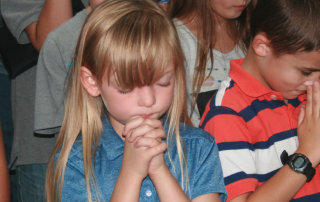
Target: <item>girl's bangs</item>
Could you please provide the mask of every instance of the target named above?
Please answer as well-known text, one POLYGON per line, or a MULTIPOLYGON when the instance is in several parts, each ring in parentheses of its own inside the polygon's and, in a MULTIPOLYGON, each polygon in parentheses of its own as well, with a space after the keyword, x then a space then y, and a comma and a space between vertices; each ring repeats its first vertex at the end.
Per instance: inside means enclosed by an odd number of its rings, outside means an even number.
POLYGON ((108 78, 114 74, 115 74, 120 87, 124 89, 132 89, 135 87, 140 87, 153 84, 162 76, 171 60, 179 57, 179 45, 174 42, 174 30, 168 29, 167 21, 153 13, 148 15, 144 14, 141 11, 123 16, 121 20, 110 28, 104 39, 104 47, 105 51, 100 52, 105 55, 102 66, 107 67, 104 75, 108 78))

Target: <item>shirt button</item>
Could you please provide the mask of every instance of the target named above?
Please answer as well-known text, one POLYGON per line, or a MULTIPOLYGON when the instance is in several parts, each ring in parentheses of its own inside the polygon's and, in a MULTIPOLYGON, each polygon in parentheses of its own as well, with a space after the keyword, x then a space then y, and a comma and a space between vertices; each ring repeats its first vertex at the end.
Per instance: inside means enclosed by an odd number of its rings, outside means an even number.
POLYGON ((152 194, 153 193, 149 190, 148 191, 147 189, 146 194, 149 198, 152 194))
POLYGON ((271 95, 270 98, 274 100, 278 98, 277 97, 276 95, 271 95))

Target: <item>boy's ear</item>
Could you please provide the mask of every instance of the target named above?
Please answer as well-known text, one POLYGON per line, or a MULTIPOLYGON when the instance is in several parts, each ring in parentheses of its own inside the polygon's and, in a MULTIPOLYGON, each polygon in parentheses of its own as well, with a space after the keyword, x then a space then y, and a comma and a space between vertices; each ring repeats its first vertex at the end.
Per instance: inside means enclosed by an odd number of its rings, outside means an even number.
POLYGON ((270 48, 270 42, 266 36, 266 34, 264 33, 258 33, 254 38, 252 43, 252 47, 257 56, 263 57, 267 55, 271 49, 270 48))
POLYGON ((96 97, 100 95, 100 90, 95 78, 92 74, 90 70, 87 68, 83 66, 81 68, 80 78, 81 76, 81 82, 83 86, 86 90, 91 96, 96 97))

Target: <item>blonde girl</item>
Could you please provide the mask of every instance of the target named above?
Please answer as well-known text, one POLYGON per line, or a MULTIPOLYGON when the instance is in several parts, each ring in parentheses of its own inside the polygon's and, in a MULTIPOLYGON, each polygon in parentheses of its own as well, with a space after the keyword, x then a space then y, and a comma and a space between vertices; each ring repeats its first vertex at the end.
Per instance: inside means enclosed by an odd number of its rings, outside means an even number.
POLYGON ((245 53, 250 42, 250 37, 248 33, 248 22, 256 0, 226 0, 170 0, 167 11, 171 17, 175 18, 175 23, 180 40, 182 48, 186 58, 185 69, 186 69, 187 87, 188 111, 194 126, 198 127, 205 107, 210 98, 214 95, 219 86, 221 81, 227 79, 230 68, 230 60, 244 57, 245 53))
POLYGON ((107 0, 91 12, 83 27, 77 45, 72 69, 70 74, 64 121, 48 167, 46 187, 48 201, 195 201, 224 201, 226 197, 217 147, 213 138, 204 131, 188 126, 191 122, 187 115, 185 80, 182 52, 174 25, 159 6, 151 0, 107 0))

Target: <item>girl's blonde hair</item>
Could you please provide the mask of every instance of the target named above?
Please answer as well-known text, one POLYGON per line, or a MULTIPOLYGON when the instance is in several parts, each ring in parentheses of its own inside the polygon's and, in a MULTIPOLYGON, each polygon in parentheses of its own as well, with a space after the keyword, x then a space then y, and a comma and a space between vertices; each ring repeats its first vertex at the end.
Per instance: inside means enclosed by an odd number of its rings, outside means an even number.
MULTIPOLYGON (((170 0, 168 5, 167 12, 172 18, 176 18, 190 20, 197 19, 196 31, 198 39, 196 63, 195 63, 192 87, 193 98, 192 100, 191 115, 193 113, 198 95, 201 89, 202 84, 211 73, 213 69, 214 60, 213 53, 214 46, 216 42, 216 31, 217 21, 215 17, 215 12, 212 8, 212 0, 170 0), (208 58, 210 58, 211 64, 211 69, 209 75, 205 75, 208 58)), ((234 44, 238 45, 243 52, 246 52, 250 44, 251 39, 250 34, 250 21, 253 10, 257 0, 251 0, 250 4, 247 7, 237 19, 229 20, 229 25, 231 32, 227 34, 234 37, 234 44)))
POLYGON ((101 96, 95 97, 90 96, 81 84, 80 77, 81 66, 87 67, 100 85, 103 80, 115 74, 122 89, 131 89, 152 84, 159 79, 169 62, 173 61, 175 65, 175 81, 173 101, 167 113, 169 128, 167 136, 169 152, 170 152, 170 143, 174 137, 177 146, 182 174, 181 181, 182 187, 188 183, 185 154, 179 131, 179 122, 191 125, 191 121, 187 114, 186 101, 185 75, 183 66, 184 58, 174 24, 161 8, 154 2, 150 0, 107 0, 91 12, 84 24, 77 44, 73 61, 73 66, 70 71, 68 90, 68 96, 66 102, 65 115, 58 139, 49 162, 46 181, 46 191, 48 201, 60 201, 66 166, 71 149, 79 134, 82 134, 83 157, 85 172, 85 177, 88 201, 91 201, 90 183, 95 184, 92 161, 102 133, 102 122, 104 107, 101 96), (56 155, 60 150, 60 156, 56 155))

